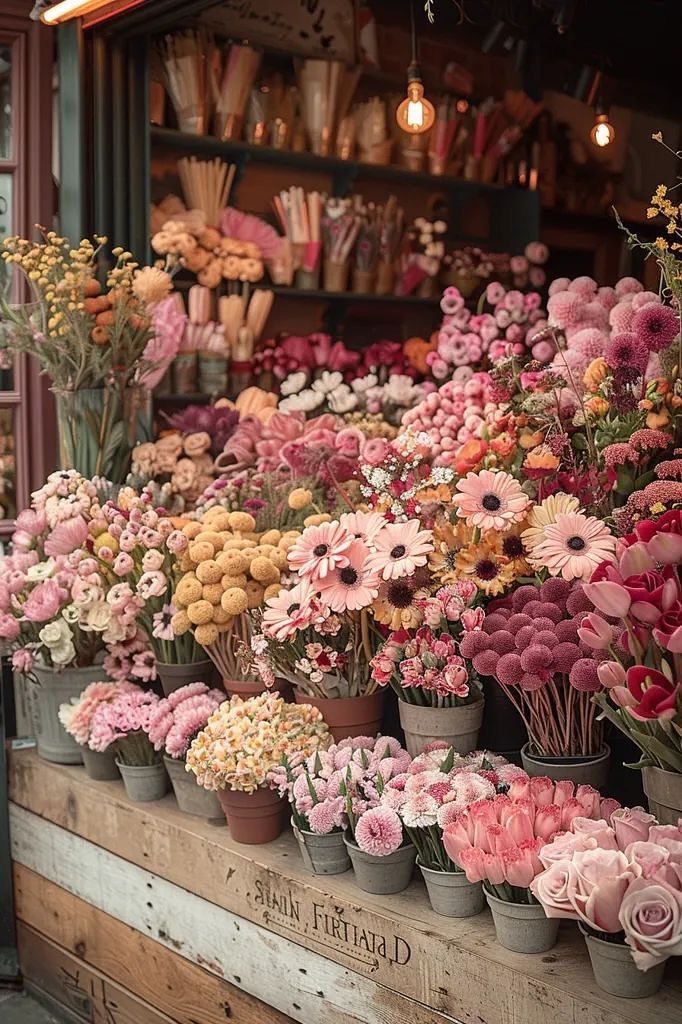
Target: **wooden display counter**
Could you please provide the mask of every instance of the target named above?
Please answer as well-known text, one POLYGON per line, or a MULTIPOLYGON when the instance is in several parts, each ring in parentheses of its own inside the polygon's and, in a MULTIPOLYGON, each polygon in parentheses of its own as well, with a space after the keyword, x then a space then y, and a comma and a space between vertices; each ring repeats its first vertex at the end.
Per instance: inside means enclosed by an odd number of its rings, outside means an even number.
POLYGON ((596 987, 578 929, 567 923, 554 950, 537 956, 510 953, 497 945, 489 913, 458 922, 432 913, 421 879, 396 897, 369 896, 354 886, 352 873, 324 878, 307 874, 290 833, 268 846, 248 847, 232 842, 227 829, 181 814, 172 796, 152 804, 134 804, 126 798, 122 784, 91 782, 82 769, 47 764, 29 749, 10 753, 11 826, 21 966, 28 980, 74 1012, 74 1019, 105 1024, 270 1024, 352 1024, 678 1024, 682 1018, 682 958, 669 962, 663 988, 656 997, 637 1001, 610 997, 596 987))

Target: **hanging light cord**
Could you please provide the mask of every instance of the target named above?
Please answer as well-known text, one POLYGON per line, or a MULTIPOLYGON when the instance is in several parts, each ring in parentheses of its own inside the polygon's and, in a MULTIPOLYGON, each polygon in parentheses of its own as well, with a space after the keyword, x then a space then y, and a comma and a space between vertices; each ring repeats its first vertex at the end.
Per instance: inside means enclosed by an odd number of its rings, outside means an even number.
POLYGON ((410 0, 411 30, 412 59, 411 61, 412 65, 417 63, 417 53, 416 32, 414 6, 414 0, 410 0))

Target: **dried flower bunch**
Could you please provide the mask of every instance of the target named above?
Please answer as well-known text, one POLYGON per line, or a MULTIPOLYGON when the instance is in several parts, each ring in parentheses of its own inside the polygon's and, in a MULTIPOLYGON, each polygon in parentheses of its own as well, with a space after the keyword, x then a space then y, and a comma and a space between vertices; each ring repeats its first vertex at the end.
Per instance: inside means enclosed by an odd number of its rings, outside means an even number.
POLYGON ((275 788, 270 772, 286 757, 293 759, 308 757, 318 750, 324 750, 331 742, 328 729, 317 709, 305 704, 287 704, 280 698, 265 693, 244 701, 236 696, 222 703, 190 745, 186 758, 188 769, 196 775, 199 783, 209 790, 228 789, 251 793, 260 787, 275 788))
POLYGON ((38 359, 42 371, 52 379, 54 390, 66 392, 85 388, 124 387, 144 381, 146 375, 155 370, 153 309, 166 298, 171 288, 171 276, 159 267, 140 267, 131 254, 119 247, 112 250, 116 261, 108 273, 104 292, 97 279, 99 253, 108 239, 97 235, 93 241, 84 238, 76 248, 64 237, 42 229, 43 241, 35 242, 14 236, 3 240, 3 260, 21 270, 29 283, 34 302, 26 307, 14 308, 2 303, 3 324, 0 333, 0 347, 14 351, 26 352, 38 359))

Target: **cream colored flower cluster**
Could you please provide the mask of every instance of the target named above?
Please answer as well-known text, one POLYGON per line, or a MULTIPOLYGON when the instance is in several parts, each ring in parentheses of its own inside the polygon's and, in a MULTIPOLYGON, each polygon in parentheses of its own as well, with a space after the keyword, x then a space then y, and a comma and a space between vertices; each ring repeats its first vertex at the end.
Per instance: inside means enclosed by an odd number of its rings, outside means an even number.
POLYGON ((194 502, 214 479, 213 462, 210 452, 211 438, 204 430, 183 435, 179 432, 164 433, 156 442, 144 442, 134 448, 132 454, 132 473, 149 479, 160 474, 171 474, 171 489, 188 502, 194 502))
POLYGON ((219 505, 207 510, 201 520, 189 522, 182 528, 190 543, 180 557, 179 566, 184 573, 175 591, 174 600, 179 609, 172 619, 173 630, 178 637, 192 628, 197 642, 205 647, 215 643, 220 634, 231 629, 235 616, 260 606, 266 599, 279 593, 281 575, 287 568, 287 551, 300 535, 299 531, 280 532, 277 528, 258 533, 254 518, 248 513, 240 511, 227 512, 219 505))
POLYGON ((264 693, 246 700, 236 696, 221 704, 192 742, 186 757, 187 768, 195 774, 199 783, 210 790, 227 788, 251 793, 265 784, 270 771, 280 765, 285 754, 290 761, 296 754, 304 758, 330 745, 331 739, 327 726, 318 710, 307 704, 289 704, 270 694, 264 693))
POLYGON ((154 251, 162 255, 175 254, 180 256, 185 267, 197 275, 198 283, 210 288, 217 287, 223 279, 232 281, 253 282, 259 281, 264 274, 261 248, 254 243, 224 236, 215 227, 195 225, 191 218, 184 220, 181 215, 176 219, 166 221, 160 230, 152 236, 152 246, 154 251))

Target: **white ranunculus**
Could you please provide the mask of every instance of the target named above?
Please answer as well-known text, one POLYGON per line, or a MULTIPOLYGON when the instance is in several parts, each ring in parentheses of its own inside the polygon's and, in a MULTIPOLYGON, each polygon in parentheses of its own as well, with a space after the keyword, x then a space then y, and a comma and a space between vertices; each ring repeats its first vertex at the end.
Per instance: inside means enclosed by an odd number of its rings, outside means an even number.
POLYGON ((280 394, 287 396, 297 394, 305 388, 307 383, 307 375, 303 370, 290 374, 280 383, 280 394))
POLYGON ((324 370, 318 379, 313 382, 312 387, 314 390, 325 395, 331 393, 343 383, 343 375, 337 371, 332 372, 324 370))
POLYGON ((111 607, 104 601, 100 601, 90 606, 87 611, 83 627, 86 631, 90 631, 98 633, 102 633, 109 627, 113 614, 111 607))
POLYGON ((51 558, 31 566, 26 571, 26 577, 31 582, 39 582, 51 577, 55 569, 55 561, 51 558))
POLYGON ((401 374, 395 374, 390 376, 384 388, 384 394, 386 399, 391 402, 398 405, 411 406, 415 398, 415 386, 412 378, 407 375, 401 374))
POLYGON ((75 660, 76 656, 76 651, 72 642, 68 640, 58 647, 50 649, 50 655, 54 665, 66 665, 75 660))
POLYGON ((378 382, 377 375, 370 373, 363 377, 354 379, 351 383, 352 390, 357 394, 361 395, 370 389, 376 386, 378 382))
POLYGON ((279 409, 286 412, 299 411, 307 412, 312 411, 318 407, 324 402, 325 396, 321 393, 306 389, 297 395, 293 395, 283 400, 279 405, 279 409))
POLYGON ((41 642, 50 649, 57 647, 70 640, 72 635, 68 624, 62 619, 57 619, 44 625, 38 634, 41 642))
POLYGON ((69 604, 63 608, 61 613, 64 620, 70 624, 76 623, 80 617, 79 609, 73 604, 69 604))
POLYGON ((358 401, 357 397, 346 384, 341 384, 330 393, 327 397, 328 404, 334 413, 341 414, 351 411, 357 407, 358 401))

